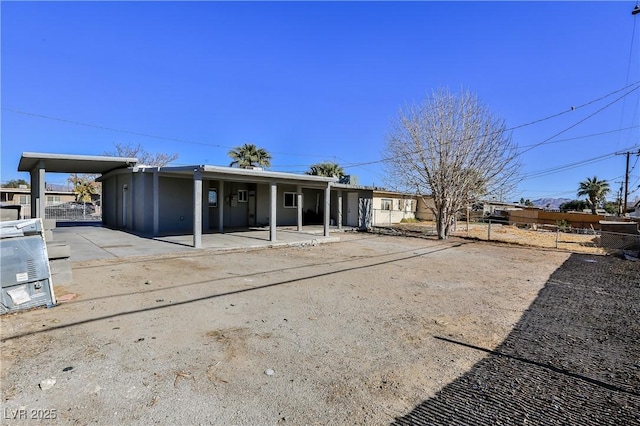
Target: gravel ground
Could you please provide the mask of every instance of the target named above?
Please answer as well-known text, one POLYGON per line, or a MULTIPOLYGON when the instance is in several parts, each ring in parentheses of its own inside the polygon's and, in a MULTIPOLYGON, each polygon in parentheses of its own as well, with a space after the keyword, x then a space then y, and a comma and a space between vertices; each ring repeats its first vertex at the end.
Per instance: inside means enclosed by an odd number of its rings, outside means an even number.
POLYGON ((105 260, 74 263, 74 285, 56 288, 56 296, 75 293, 73 300, 55 307, 5 315, 1 318, 3 424, 324 424, 543 423, 595 423, 638 420, 638 329, 637 318, 639 265, 608 257, 570 254, 558 251, 516 247, 453 239, 448 241, 363 234, 343 234, 341 243, 228 253, 202 251, 197 254, 105 260))
MULTIPOLYGON (((573 255, 550 278, 544 288, 503 343, 493 351, 469 346, 488 355, 468 372, 406 415, 396 420, 395 425, 430 424, 468 424, 623 425, 640 424, 640 325, 638 321, 640 306, 640 262, 631 262, 612 257, 595 258, 582 255, 573 255)), ((453 345, 466 345, 453 339, 444 339, 453 345)))

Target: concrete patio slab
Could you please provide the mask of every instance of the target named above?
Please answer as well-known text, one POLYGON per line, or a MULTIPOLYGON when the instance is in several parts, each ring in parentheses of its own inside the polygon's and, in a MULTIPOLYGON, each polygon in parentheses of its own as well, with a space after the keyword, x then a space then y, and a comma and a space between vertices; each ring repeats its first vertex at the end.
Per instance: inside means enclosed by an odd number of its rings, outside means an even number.
POLYGON ((290 228, 278 228, 276 242, 269 241, 269 230, 260 228, 237 230, 231 232, 203 234, 202 239, 202 249, 196 249, 192 248, 193 240, 192 235, 167 236, 151 238, 128 233, 103 227, 99 224, 81 224, 72 226, 60 225, 53 230, 54 242, 63 242, 69 245, 71 253, 70 261, 79 261, 136 256, 150 256, 204 250, 241 250, 274 247, 280 246, 313 245, 339 241, 339 237, 334 234, 328 237, 322 236, 322 227, 304 227, 302 233, 290 228))

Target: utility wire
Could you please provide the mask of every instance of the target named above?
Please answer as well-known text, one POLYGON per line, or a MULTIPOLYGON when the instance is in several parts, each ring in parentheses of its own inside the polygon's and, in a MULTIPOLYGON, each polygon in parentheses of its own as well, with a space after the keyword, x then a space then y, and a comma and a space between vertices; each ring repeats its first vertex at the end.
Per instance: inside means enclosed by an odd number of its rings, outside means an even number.
MULTIPOLYGON (((571 169, 601 161, 611 158, 616 157, 616 152, 612 152, 595 157, 577 162, 545 169, 538 171, 532 172, 524 175, 522 180, 526 180, 540 177, 571 169)), ((635 149, 639 146, 633 146, 635 147, 625 148, 625 150, 635 149)))
MULTIPOLYGON (((528 146, 528 148, 518 153, 522 154, 543 145, 553 143, 551 140, 573 128, 604 110, 640 88, 639 80, 620 89, 616 90, 598 98, 581 105, 574 107, 569 110, 537 120, 523 124, 504 129, 504 132, 510 131, 528 126, 557 117, 564 114, 595 103, 629 88, 633 87, 632 89, 622 95, 598 110, 579 121, 559 132, 541 142, 528 146)), ((347 164, 342 167, 358 167, 386 162, 391 159, 403 157, 401 156, 367 162, 347 164)), ((496 132, 480 135, 483 137, 498 133, 496 132)))
POLYGON ((542 145, 548 144, 551 140, 560 135, 575 127, 599 113, 619 101, 623 99, 630 94, 640 88, 639 86, 632 89, 601 108, 570 126, 548 138, 543 141, 533 145, 519 153, 522 154, 542 145))
MULTIPOLYGON (((233 149, 233 147, 221 145, 163 136, 93 124, 28 112, 2 106, 2 110, 24 115, 52 120, 77 125, 122 133, 138 136, 163 140, 224 149, 233 149)), ((504 132, 511 131, 543 122, 587 106, 607 98, 631 87, 637 86, 589 116, 540 143, 535 144, 520 153, 521 154, 542 145, 550 142, 550 140, 569 130, 622 99, 634 91, 640 89, 640 80, 609 93, 605 95, 565 111, 519 125, 504 129, 504 132)), ((358 167, 386 162, 389 158, 367 162, 353 163, 341 166, 343 167, 358 167)), ((302 154, 295 154, 276 152, 272 152, 272 154, 295 156, 318 157, 327 157, 322 155, 302 154)), ((481 135, 483 136, 490 136, 491 134, 481 135)))
MULTIPOLYGON (((546 143, 548 144, 557 143, 570 141, 582 139, 614 133, 621 132, 627 130, 635 129, 640 127, 640 125, 635 125, 629 127, 606 131, 598 133, 591 134, 562 139, 557 140, 546 143)), ((523 145, 519 147, 524 148, 530 147, 536 145, 532 144, 530 145, 523 145)))

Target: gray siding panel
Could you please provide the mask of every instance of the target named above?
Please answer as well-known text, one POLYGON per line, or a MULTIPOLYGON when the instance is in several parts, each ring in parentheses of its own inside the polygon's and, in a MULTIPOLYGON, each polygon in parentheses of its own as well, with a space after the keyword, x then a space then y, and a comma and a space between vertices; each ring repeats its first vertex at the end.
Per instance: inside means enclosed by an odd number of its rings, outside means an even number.
POLYGON ((162 234, 182 232, 189 234, 193 232, 193 184, 193 179, 170 178, 160 176, 159 181, 159 233, 162 234))

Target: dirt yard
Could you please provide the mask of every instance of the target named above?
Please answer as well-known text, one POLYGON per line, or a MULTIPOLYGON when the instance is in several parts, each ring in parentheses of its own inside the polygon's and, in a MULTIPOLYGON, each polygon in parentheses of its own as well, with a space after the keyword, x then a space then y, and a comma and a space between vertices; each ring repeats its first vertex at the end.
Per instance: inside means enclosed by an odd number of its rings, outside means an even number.
MULTIPOLYGON (((492 224, 490 230, 487 223, 470 223, 468 231, 466 222, 458 222, 456 228, 452 234, 461 238, 468 238, 486 241, 493 241, 530 247, 551 248, 569 251, 577 253, 607 254, 607 250, 599 246, 598 237, 590 233, 582 234, 567 232, 556 232, 554 227, 539 226, 534 229, 525 229, 512 225, 492 224)), ((392 229, 402 232, 418 234, 436 234, 434 222, 418 222, 416 223, 399 224, 393 225, 392 229)))
MULTIPOLYGON (((474 423, 455 414, 469 406, 455 386, 475 387, 480 396, 471 395, 475 404, 491 393, 491 380, 500 370, 491 359, 512 364, 520 374, 504 379, 506 399, 520 401, 509 392, 528 392, 527 410, 545 404, 552 408, 545 424, 570 424, 574 411, 591 405, 570 408, 562 396, 573 379, 581 386, 576 393, 588 396, 605 385, 614 414, 609 421, 640 420, 638 337, 637 313, 627 312, 625 333, 630 353, 615 352, 616 363, 602 363, 610 353, 589 351, 588 341, 570 360, 554 352, 565 342, 589 338, 591 329, 609 331, 594 333, 599 339, 619 339, 606 323, 617 311, 596 320, 575 312, 575 328, 562 328, 548 336, 538 333, 563 315, 563 307, 591 299, 566 300, 567 292, 554 299, 543 297, 556 287, 577 288, 582 295, 592 282, 575 283, 569 275, 548 281, 571 256, 567 252, 498 245, 453 238, 447 241, 362 234, 343 234, 341 243, 228 253, 214 252, 147 258, 134 258, 74 263, 74 285, 56 288, 56 296, 75 293, 75 298, 56 307, 6 315, 1 318, 3 424, 255 424, 423 424, 474 423), (602 365, 632 369, 622 378, 616 370, 601 372, 602 365), (524 327, 528 345, 519 348, 517 331, 524 327), (544 313, 553 304, 551 316, 531 317, 531 312, 544 313), (449 393, 459 399, 440 403, 449 393)), ((631 304, 638 298, 640 270, 627 266, 614 274, 608 257, 583 255, 575 268, 597 266, 632 287, 622 299, 631 304)), ((477 424, 505 423, 527 424, 527 418, 500 409, 502 402, 486 408, 500 413, 478 418, 477 424)), ((616 291, 598 282, 597 289, 607 298, 616 291)))

